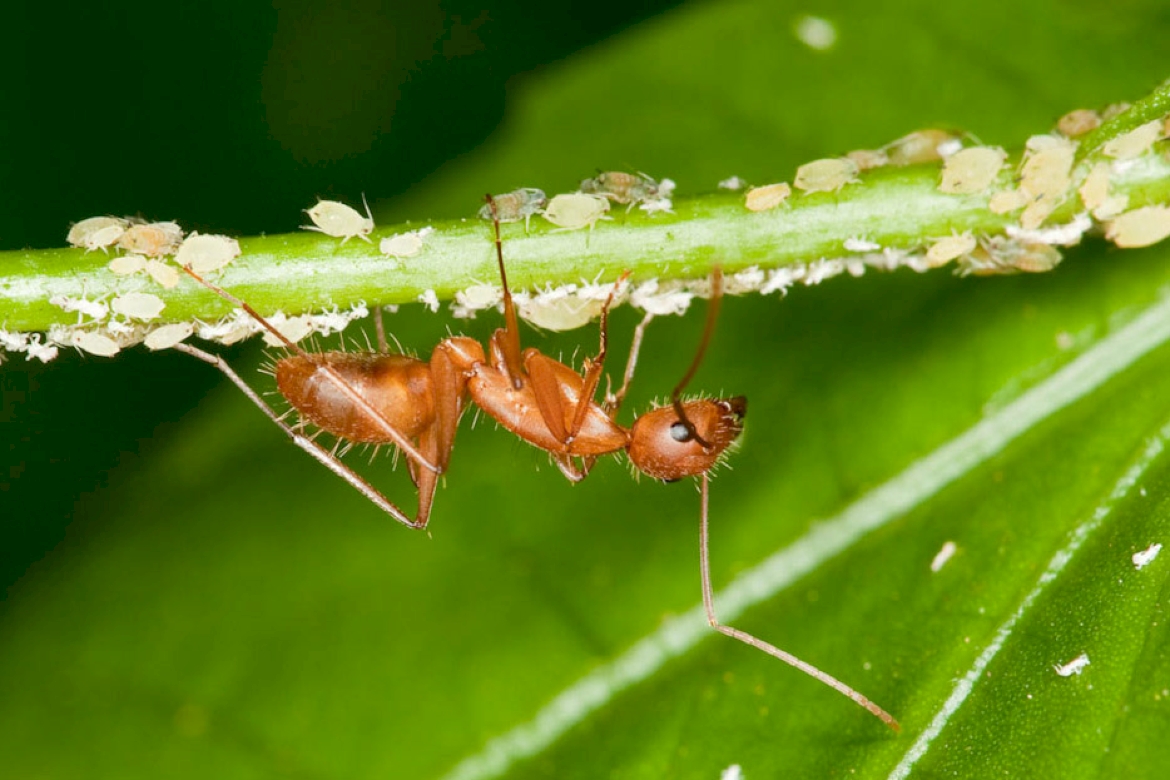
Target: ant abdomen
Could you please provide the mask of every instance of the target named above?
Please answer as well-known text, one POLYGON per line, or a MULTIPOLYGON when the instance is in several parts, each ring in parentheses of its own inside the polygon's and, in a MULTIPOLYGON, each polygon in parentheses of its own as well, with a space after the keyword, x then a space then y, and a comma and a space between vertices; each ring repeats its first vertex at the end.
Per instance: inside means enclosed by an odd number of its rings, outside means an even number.
POLYGON ((630 429, 629 457, 638 470, 656 479, 671 481, 708 472, 715 466, 725 451, 741 433, 743 418, 746 412, 746 399, 741 396, 728 399, 706 399, 682 403, 686 421, 681 420, 674 406, 666 406, 652 410, 638 418, 630 429))
POLYGON ((389 443, 385 427, 372 421, 369 414, 358 408, 327 372, 327 366, 391 425, 408 438, 414 439, 433 422, 435 415, 431 373, 427 363, 411 357, 396 354, 328 352, 314 356, 291 355, 277 361, 275 374, 278 390, 305 420, 337 437, 358 443, 389 443))

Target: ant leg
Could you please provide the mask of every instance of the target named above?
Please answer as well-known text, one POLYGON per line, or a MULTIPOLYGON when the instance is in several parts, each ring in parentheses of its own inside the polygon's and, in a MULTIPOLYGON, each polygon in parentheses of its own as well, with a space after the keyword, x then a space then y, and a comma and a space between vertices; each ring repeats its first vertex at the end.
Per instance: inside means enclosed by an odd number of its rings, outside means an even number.
POLYGON ((374 309, 374 320, 376 335, 379 351, 382 354, 387 354, 389 350, 383 319, 382 305, 376 305, 374 309))
POLYGON ((643 319, 635 328, 623 379, 623 383, 617 392, 613 394, 608 393, 604 403, 605 410, 610 414, 611 418, 615 418, 623 402, 633 378, 646 328, 656 316, 648 311, 643 319))
POLYGON ((230 380, 299 447, 343 479, 374 504, 403 525, 413 528, 425 527, 426 520, 422 519, 420 523, 413 520, 369 483, 315 442, 286 423, 281 415, 277 415, 260 397, 222 358, 186 344, 180 343, 172 348, 185 353, 217 368, 230 380))
POLYGON ((708 532, 708 513, 709 475, 705 471, 701 477, 700 557, 703 604, 710 626, 721 633, 745 643, 770 655, 811 676, 849 698, 880 719, 895 731, 900 731, 900 725, 890 714, 860 693, 812 665, 750 634, 720 623, 715 615, 709 567, 708 532))
POLYGON ((570 443, 578 435, 583 426, 590 407, 593 403, 603 370, 608 348, 608 313, 618 290, 623 282, 630 276, 630 271, 625 271, 614 284, 601 310, 599 329, 599 351, 593 359, 586 359, 583 386, 568 434, 570 443))
POLYGON ((507 280, 502 248, 501 230, 494 200, 489 193, 486 197, 492 217, 497 260, 503 292, 505 326, 502 330, 498 330, 492 339, 494 347, 498 336, 505 364, 514 389, 519 390, 523 385, 523 368, 518 320, 514 303, 507 280))
POLYGON ((711 444, 703 439, 697 432, 694 426, 686 416, 681 399, 681 394, 700 366, 714 329, 722 297, 723 281, 721 268, 717 266, 712 270, 711 293, 704 332, 692 363, 680 382, 673 389, 671 399, 673 407, 680 423, 685 427, 691 438, 707 450, 711 450, 711 444))
POLYGON ((180 269, 196 280, 200 284, 244 311, 279 340, 288 348, 316 365, 318 370, 325 374, 342 394, 370 420, 374 422, 387 436, 396 445, 410 458, 423 468, 439 473, 440 468, 422 455, 412 442, 394 427, 335 371, 332 367, 320 360, 318 356, 308 352, 286 337, 248 304, 222 288, 206 280, 187 266, 179 265, 180 269))

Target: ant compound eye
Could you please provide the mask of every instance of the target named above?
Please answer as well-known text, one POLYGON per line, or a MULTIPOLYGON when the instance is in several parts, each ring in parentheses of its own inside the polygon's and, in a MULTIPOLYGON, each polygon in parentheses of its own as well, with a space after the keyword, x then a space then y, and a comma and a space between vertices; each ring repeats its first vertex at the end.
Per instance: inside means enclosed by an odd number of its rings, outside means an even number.
POLYGON ((674 422, 669 429, 669 434, 674 441, 682 443, 688 442, 693 440, 693 435, 690 429, 681 422, 674 422))

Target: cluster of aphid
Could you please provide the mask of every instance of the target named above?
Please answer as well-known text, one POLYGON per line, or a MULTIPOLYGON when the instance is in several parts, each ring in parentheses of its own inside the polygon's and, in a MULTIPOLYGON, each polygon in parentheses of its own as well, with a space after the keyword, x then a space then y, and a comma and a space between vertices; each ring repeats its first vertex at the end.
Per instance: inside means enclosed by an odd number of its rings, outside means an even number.
MULTIPOLYGON (((1152 150, 1155 143, 1170 136, 1170 116, 1152 120, 1102 146, 1102 153, 1112 161, 1099 161, 1091 167, 1076 165, 1077 139, 1129 108, 1119 104, 1100 112, 1082 109, 1068 113, 1058 121, 1056 133, 1031 137, 1017 169, 1008 177, 1003 174, 1009 155, 999 147, 966 144, 970 136, 943 130, 920 130, 875 150, 857 150, 840 157, 810 162, 797 169, 792 185, 784 182, 748 189, 744 206, 755 213, 777 209, 790 199, 794 188, 805 193, 836 192, 859 181, 862 172, 880 167, 942 162, 938 191, 950 195, 987 195, 989 209, 996 214, 1018 214, 1018 225, 1008 225, 1005 236, 976 236, 969 232, 940 236, 925 247, 884 247, 861 238, 847 239, 842 248, 859 256, 820 261, 827 274, 847 271, 859 276, 867 266, 887 269, 904 266, 922 271, 955 262, 957 274, 993 275, 1051 271, 1062 259, 1057 246, 1073 246, 1097 223, 1103 225, 1105 236, 1122 248, 1147 246, 1170 236, 1170 206, 1154 205, 1128 210, 1128 196, 1110 193, 1110 178, 1152 150), (1079 196, 1085 210, 1063 226, 1044 228, 1045 221, 1071 197, 1079 196)), ((722 188, 739 189, 746 185, 736 177, 720 183, 722 188)), ((767 286, 783 287, 783 275, 777 273, 767 286)), ((820 280, 823 276, 802 269, 796 275, 820 280)))

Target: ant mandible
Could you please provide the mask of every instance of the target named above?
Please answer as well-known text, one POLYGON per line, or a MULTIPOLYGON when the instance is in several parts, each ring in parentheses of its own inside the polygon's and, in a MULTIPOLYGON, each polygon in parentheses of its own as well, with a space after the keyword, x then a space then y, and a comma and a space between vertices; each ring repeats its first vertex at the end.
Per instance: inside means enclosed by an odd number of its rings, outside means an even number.
POLYGON ((221 357, 180 342, 175 348, 217 368, 302 449, 333 471, 394 519, 410 528, 425 529, 428 523, 439 477, 447 470, 457 426, 469 400, 521 439, 548 452, 562 473, 574 483, 585 479, 598 457, 625 452, 635 468, 653 478, 669 482, 692 476, 700 479, 700 566, 703 603, 710 627, 799 669, 853 700, 897 731, 898 721, 865 696, 812 665, 748 633, 720 623, 715 615, 709 567, 708 532, 709 474, 740 433, 747 405, 744 396, 684 401, 681 394, 698 369, 713 333, 722 294, 722 273, 717 267, 713 273, 706 325, 692 364, 672 391, 670 403, 641 414, 628 429, 615 420, 633 376, 647 318, 636 329, 621 388, 599 404, 595 400, 608 348, 607 319, 614 296, 628 272, 616 282, 600 312, 600 345, 597 355, 586 359, 582 374, 533 348, 521 350, 518 318, 506 277, 499 221, 489 194, 497 261, 503 290, 504 324, 489 339, 487 357, 479 341, 458 335, 442 340, 427 361, 389 352, 379 310, 375 318, 379 351, 311 353, 288 339, 248 304, 184 266, 183 270, 206 288, 243 310, 287 347, 290 353, 275 362, 276 387, 302 418, 295 426, 284 421, 221 357), (412 518, 303 430, 306 421, 342 440, 355 443, 394 444, 405 454, 410 475, 418 491, 417 514, 412 518))

